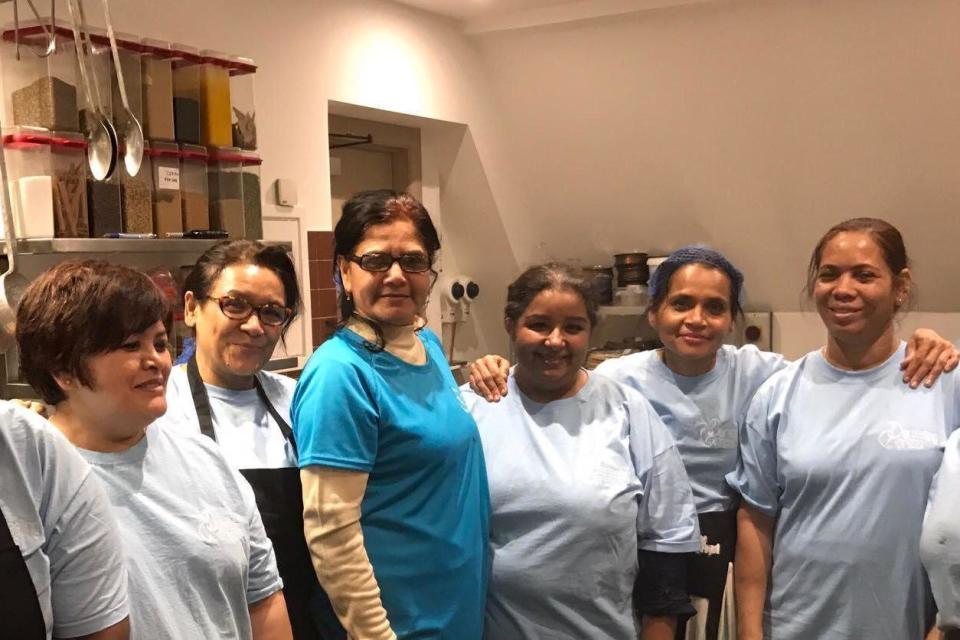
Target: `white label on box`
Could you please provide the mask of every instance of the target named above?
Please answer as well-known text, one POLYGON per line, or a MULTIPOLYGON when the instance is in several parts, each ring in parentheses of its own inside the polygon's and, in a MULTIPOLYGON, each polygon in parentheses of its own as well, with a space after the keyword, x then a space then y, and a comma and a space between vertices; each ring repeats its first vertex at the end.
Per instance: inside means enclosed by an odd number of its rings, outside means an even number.
POLYGON ((179 167, 162 167, 158 167, 158 189, 180 190, 180 176, 179 167))

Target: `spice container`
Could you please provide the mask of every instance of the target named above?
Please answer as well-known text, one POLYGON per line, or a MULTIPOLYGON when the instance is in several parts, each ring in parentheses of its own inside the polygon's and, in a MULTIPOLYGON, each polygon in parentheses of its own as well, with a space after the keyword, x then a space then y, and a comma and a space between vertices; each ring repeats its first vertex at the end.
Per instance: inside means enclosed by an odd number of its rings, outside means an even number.
POLYGON ((51 160, 53 195, 54 225, 54 236, 59 237, 86 237, 90 236, 88 217, 86 183, 86 142, 81 134, 70 132, 55 132, 51 146, 51 160))
POLYGON ((173 87, 172 64, 173 54, 168 43, 149 39, 141 41, 141 65, 143 120, 144 134, 147 139, 172 141, 175 137, 173 107, 173 87))
POLYGON ((200 143, 209 146, 230 146, 232 142, 231 124, 230 81, 229 77, 230 63, 223 54, 205 51, 198 54, 193 50, 177 45, 179 58, 173 67, 174 97, 194 100, 198 102, 200 143))
POLYGON ((230 58, 230 92, 232 119, 231 125, 233 145, 245 150, 257 150, 257 132, 255 116, 254 89, 254 81, 256 66, 252 59, 236 56, 230 58))
POLYGON ((208 165, 208 182, 210 198, 210 220, 212 229, 226 231, 231 239, 245 238, 245 227, 242 176, 242 165, 245 157, 234 147, 212 148, 208 165))
POLYGON ((210 230, 208 184, 207 171, 208 153, 205 147, 192 145, 180 145, 180 176, 183 230, 210 230))
POLYGON ((2 57, 4 100, 4 122, 13 125, 40 127, 50 130, 79 131, 79 126, 77 113, 78 85, 75 50, 71 31, 59 24, 54 28, 57 50, 47 57, 39 57, 33 52, 45 49, 49 40, 39 23, 22 24, 19 30, 20 50, 20 61, 16 57, 15 32, 11 27, 2 32, 2 57))
POLYGON ((245 238, 250 239, 262 239, 263 235, 260 170, 262 162, 261 158, 255 153, 243 153, 241 181, 243 200, 245 238))
POLYGON ((180 167, 180 153, 178 147, 175 143, 153 141, 147 154, 151 159, 153 182, 153 210, 154 230, 160 238, 169 233, 175 233, 183 231, 181 216, 180 167))
POLYGON ((53 186, 51 148, 53 136, 42 128, 14 128, 4 132, 3 144, 7 165, 7 177, 9 181, 10 196, 16 236, 22 238, 48 238, 54 236, 53 186))
MULTIPOLYGON (((143 48, 136 37, 128 34, 116 34, 118 53, 130 110, 142 126, 143 116, 142 66, 141 58, 143 53, 143 48)), ((118 83, 114 81, 112 91, 112 109, 114 117, 114 123, 119 135, 126 130, 127 122, 127 116, 123 106, 118 83)))
POLYGON ((148 153, 149 146, 145 142, 144 155, 140 169, 136 176, 130 176, 125 172, 119 172, 121 184, 123 227, 123 232, 145 234, 154 232, 153 213, 153 185, 151 165, 151 159, 148 153))
POLYGON ((87 175, 87 188, 89 219, 89 236, 94 237, 102 237, 107 234, 123 232, 122 198, 120 178, 118 174, 123 172, 115 172, 109 179, 102 181, 95 180, 88 170, 87 175))

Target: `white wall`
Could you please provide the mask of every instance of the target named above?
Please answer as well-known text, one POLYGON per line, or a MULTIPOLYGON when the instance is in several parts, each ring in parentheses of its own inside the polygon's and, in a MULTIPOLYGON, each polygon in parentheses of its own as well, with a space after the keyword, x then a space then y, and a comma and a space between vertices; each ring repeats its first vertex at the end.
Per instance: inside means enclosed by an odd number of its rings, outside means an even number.
POLYGON ((612 251, 649 248, 669 250, 690 242, 708 242, 727 252, 745 272, 751 306, 779 310, 799 310, 804 267, 815 241, 832 224, 849 216, 882 216, 901 227, 915 259, 921 311, 960 311, 960 251, 956 250, 960 217, 960 4, 954 0, 817 0, 755 1, 705 3, 597 20, 478 36, 508 128, 512 167, 524 187, 525 216, 510 238, 520 263, 575 256, 587 264, 605 260, 612 251))

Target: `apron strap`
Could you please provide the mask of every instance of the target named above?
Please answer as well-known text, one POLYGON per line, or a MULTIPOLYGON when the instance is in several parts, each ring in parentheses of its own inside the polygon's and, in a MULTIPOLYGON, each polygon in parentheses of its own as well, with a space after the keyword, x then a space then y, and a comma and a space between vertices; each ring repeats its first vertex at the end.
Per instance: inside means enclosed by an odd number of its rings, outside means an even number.
MULTIPOLYGON (((212 420, 212 412, 206 387, 200 375, 195 353, 187 362, 187 375, 193 401, 197 414, 202 434, 216 441, 216 437, 212 420)), ((260 399, 264 404, 268 412, 278 426, 285 439, 289 441, 296 455, 297 450, 293 432, 290 426, 279 413, 269 399, 264 389, 259 376, 254 375, 254 386, 260 399)))

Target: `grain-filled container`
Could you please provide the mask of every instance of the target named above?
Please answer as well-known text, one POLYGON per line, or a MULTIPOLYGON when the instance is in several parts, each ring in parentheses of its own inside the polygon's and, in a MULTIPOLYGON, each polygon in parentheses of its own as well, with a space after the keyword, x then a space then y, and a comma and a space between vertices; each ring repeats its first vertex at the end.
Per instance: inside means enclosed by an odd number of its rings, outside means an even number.
POLYGON ((246 150, 257 150, 257 137, 254 80, 257 67, 252 59, 233 55, 229 60, 230 64, 230 92, 232 119, 231 125, 233 146, 246 150))
POLYGON ((210 230, 209 204, 207 166, 209 155, 205 147, 185 144, 180 146, 180 178, 181 190, 182 222, 184 230, 210 230))
POLYGON ((142 122, 145 137, 152 140, 171 141, 175 139, 173 104, 173 77, 172 73, 173 55, 169 43, 156 40, 144 39, 140 43, 142 53, 141 58, 142 103, 144 117, 142 122))
POLYGON ((88 169, 87 174, 87 188, 89 219, 89 236, 94 237, 102 237, 108 234, 123 232, 122 197, 120 171, 116 171, 106 180, 101 181, 95 180, 88 169))
MULTIPOLYGON (((129 106, 132 113, 143 126, 142 57, 143 49, 137 37, 129 34, 115 33, 117 42, 118 54, 129 106)), ((127 128, 127 116, 124 110, 118 82, 114 82, 111 97, 114 125, 120 137, 127 128)))
POLYGON ((4 100, 4 123, 10 125, 38 127, 50 130, 78 131, 78 93, 79 82, 72 32, 62 24, 55 25, 53 32, 57 45, 56 52, 46 57, 39 57, 33 52, 45 50, 49 39, 39 23, 21 23, 19 31, 20 49, 20 61, 16 58, 15 32, 12 27, 4 28, 2 35, 2 69, 4 100))
POLYGON ((187 47, 176 45, 178 58, 175 62, 173 76, 175 98, 194 100, 198 103, 199 123, 199 142, 204 145, 229 147, 232 143, 231 123, 230 84, 229 76, 230 64, 225 55, 207 51, 198 53, 187 47))
POLYGON ((227 231, 230 239, 240 239, 245 237, 245 227, 242 176, 242 169, 244 158, 239 149, 232 147, 211 148, 208 166, 208 182, 210 198, 210 220, 212 229, 227 231))
POLYGON ((55 237, 90 237, 86 186, 87 182, 86 141, 81 134, 73 132, 54 132, 51 151, 54 221, 55 237))
POLYGON ((260 172, 262 161, 258 154, 250 152, 242 152, 242 187, 244 215, 244 230, 246 238, 258 240, 263 238, 260 172))
POLYGON ((150 158, 153 181, 153 210, 154 230, 161 239, 168 234, 182 232, 180 176, 180 152, 177 144, 173 143, 153 141, 146 155, 150 158))
POLYGON ((136 176, 129 176, 125 171, 119 172, 121 184, 123 227, 123 232, 130 233, 148 234, 154 232, 153 201, 152 159, 149 153, 149 144, 145 143, 144 155, 140 169, 136 176))
POLYGON ((50 132, 39 128, 18 127, 4 130, 3 144, 7 165, 7 175, 16 236, 22 238, 49 238, 54 236, 53 181, 51 147, 54 137, 50 132))

